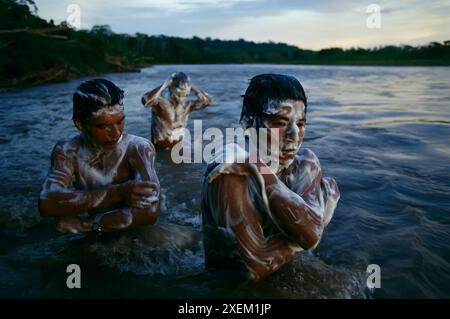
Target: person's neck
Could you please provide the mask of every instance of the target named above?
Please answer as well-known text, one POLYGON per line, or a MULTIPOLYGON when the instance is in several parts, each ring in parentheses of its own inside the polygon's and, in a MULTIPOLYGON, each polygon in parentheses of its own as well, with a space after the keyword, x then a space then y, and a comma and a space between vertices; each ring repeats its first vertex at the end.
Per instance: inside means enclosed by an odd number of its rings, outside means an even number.
MULTIPOLYGON (((85 133, 82 133, 81 136, 82 144, 92 153, 97 155, 98 156, 102 154, 110 154, 116 151, 120 142, 113 148, 109 149, 107 149, 98 144, 92 137, 85 133)), ((125 134, 125 132, 121 139, 121 141, 122 141, 125 134)))
POLYGON ((185 99, 181 99, 172 97, 170 97, 169 101, 171 105, 175 108, 180 107, 178 106, 183 106, 184 104, 185 99))

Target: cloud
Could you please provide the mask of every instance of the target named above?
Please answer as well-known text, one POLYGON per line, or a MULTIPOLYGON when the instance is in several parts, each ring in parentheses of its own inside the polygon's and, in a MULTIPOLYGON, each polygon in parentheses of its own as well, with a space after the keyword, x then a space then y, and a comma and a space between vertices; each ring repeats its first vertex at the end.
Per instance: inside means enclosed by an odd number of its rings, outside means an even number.
POLYGON ((448 19, 450 12, 450 3, 445 0, 426 1, 413 0, 394 2, 386 0, 337 0, 333 1, 317 0, 285 0, 281 1, 265 0, 116 0, 103 1, 95 0, 36 0, 39 10, 39 14, 48 19, 51 17, 57 21, 63 21, 67 15, 66 10, 67 5, 76 1, 82 7, 82 28, 89 28, 96 24, 109 24, 115 32, 132 34, 137 32, 151 34, 161 34, 186 37, 196 36, 229 39, 243 38, 247 40, 285 42, 308 48, 320 48, 340 45, 347 46, 371 46, 385 44, 410 43, 416 44, 421 41, 450 39, 450 29, 448 19), (369 31, 366 26, 367 13, 366 8, 369 3, 379 4, 381 8, 382 29, 369 31))

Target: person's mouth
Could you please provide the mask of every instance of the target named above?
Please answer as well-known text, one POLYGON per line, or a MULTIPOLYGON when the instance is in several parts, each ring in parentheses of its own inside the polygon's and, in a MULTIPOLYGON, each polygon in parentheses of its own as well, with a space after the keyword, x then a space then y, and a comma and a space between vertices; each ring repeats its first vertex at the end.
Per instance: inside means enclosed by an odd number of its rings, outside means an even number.
POLYGON ((117 145, 117 141, 109 141, 111 142, 106 142, 105 145, 109 148, 115 147, 117 145))
POLYGON ((282 151, 281 149, 282 159, 293 159, 295 156, 297 150, 295 149, 283 149, 282 151))
POLYGON ((107 146, 110 147, 116 146, 121 140, 122 138, 122 136, 118 137, 120 138, 116 138, 111 140, 107 142, 106 143, 107 146))

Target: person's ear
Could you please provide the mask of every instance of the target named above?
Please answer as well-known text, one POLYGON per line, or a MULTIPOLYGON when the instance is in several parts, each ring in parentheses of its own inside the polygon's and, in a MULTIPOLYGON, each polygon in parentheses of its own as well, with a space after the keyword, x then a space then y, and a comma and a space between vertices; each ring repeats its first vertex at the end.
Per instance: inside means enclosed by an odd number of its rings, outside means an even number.
POLYGON ((88 132, 87 131, 84 125, 78 120, 74 120, 74 123, 76 127, 80 132, 84 133, 88 132))
POLYGON ((254 118, 246 115, 244 115, 241 120, 240 123, 244 131, 252 127, 253 125, 254 118))

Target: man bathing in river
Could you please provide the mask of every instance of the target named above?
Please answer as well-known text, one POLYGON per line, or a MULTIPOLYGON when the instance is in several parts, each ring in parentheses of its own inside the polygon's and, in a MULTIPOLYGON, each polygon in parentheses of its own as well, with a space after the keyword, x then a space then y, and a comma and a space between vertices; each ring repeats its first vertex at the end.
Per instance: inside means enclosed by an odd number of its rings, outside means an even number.
POLYGON ((60 140, 53 149, 50 171, 42 187, 39 200, 39 209, 42 216, 56 216, 56 229, 61 233, 69 232, 74 233, 96 231, 109 232, 121 230, 135 226, 155 223, 159 213, 160 186, 155 170, 155 149, 150 141, 124 132, 125 120, 123 101, 124 92, 111 82, 103 79, 98 79, 82 83, 73 95, 73 121, 80 133, 77 137, 60 140))
POLYGON ((142 98, 142 102, 145 107, 152 107, 151 139, 157 149, 171 148, 182 140, 184 136, 184 130, 189 116, 192 111, 203 109, 213 103, 212 98, 205 92, 192 85, 190 78, 184 73, 181 72, 172 74, 166 82, 145 94, 142 98), (195 101, 189 101, 187 98, 192 92, 198 97, 195 101), (169 92, 169 96, 168 100, 164 99, 162 95, 166 88, 169 92))
MULTIPOLYGON (((245 160, 209 164, 205 177, 202 198, 203 227, 206 267, 228 269, 256 281, 263 279, 291 260, 297 252, 315 247, 332 217, 340 195, 336 181, 331 178, 323 177, 318 158, 310 149, 300 149, 305 133, 307 101, 303 88, 296 78, 290 76, 271 74, 263 74, 253 78, 244 96, 241 120, 244 129, 252 128, 257 129, 264 128, 268 130, 268 138, 266 146, 261 147, 259 141, 255 144, 259 152, 264 148, 271 165, 266 165, 267 161, 255 156, 256 160, 251 162, 248 152, 236 146, 232 146, 241 152, 238 157, 245 160)), ((256 139, 262 138, 260 133, 256 139)))

